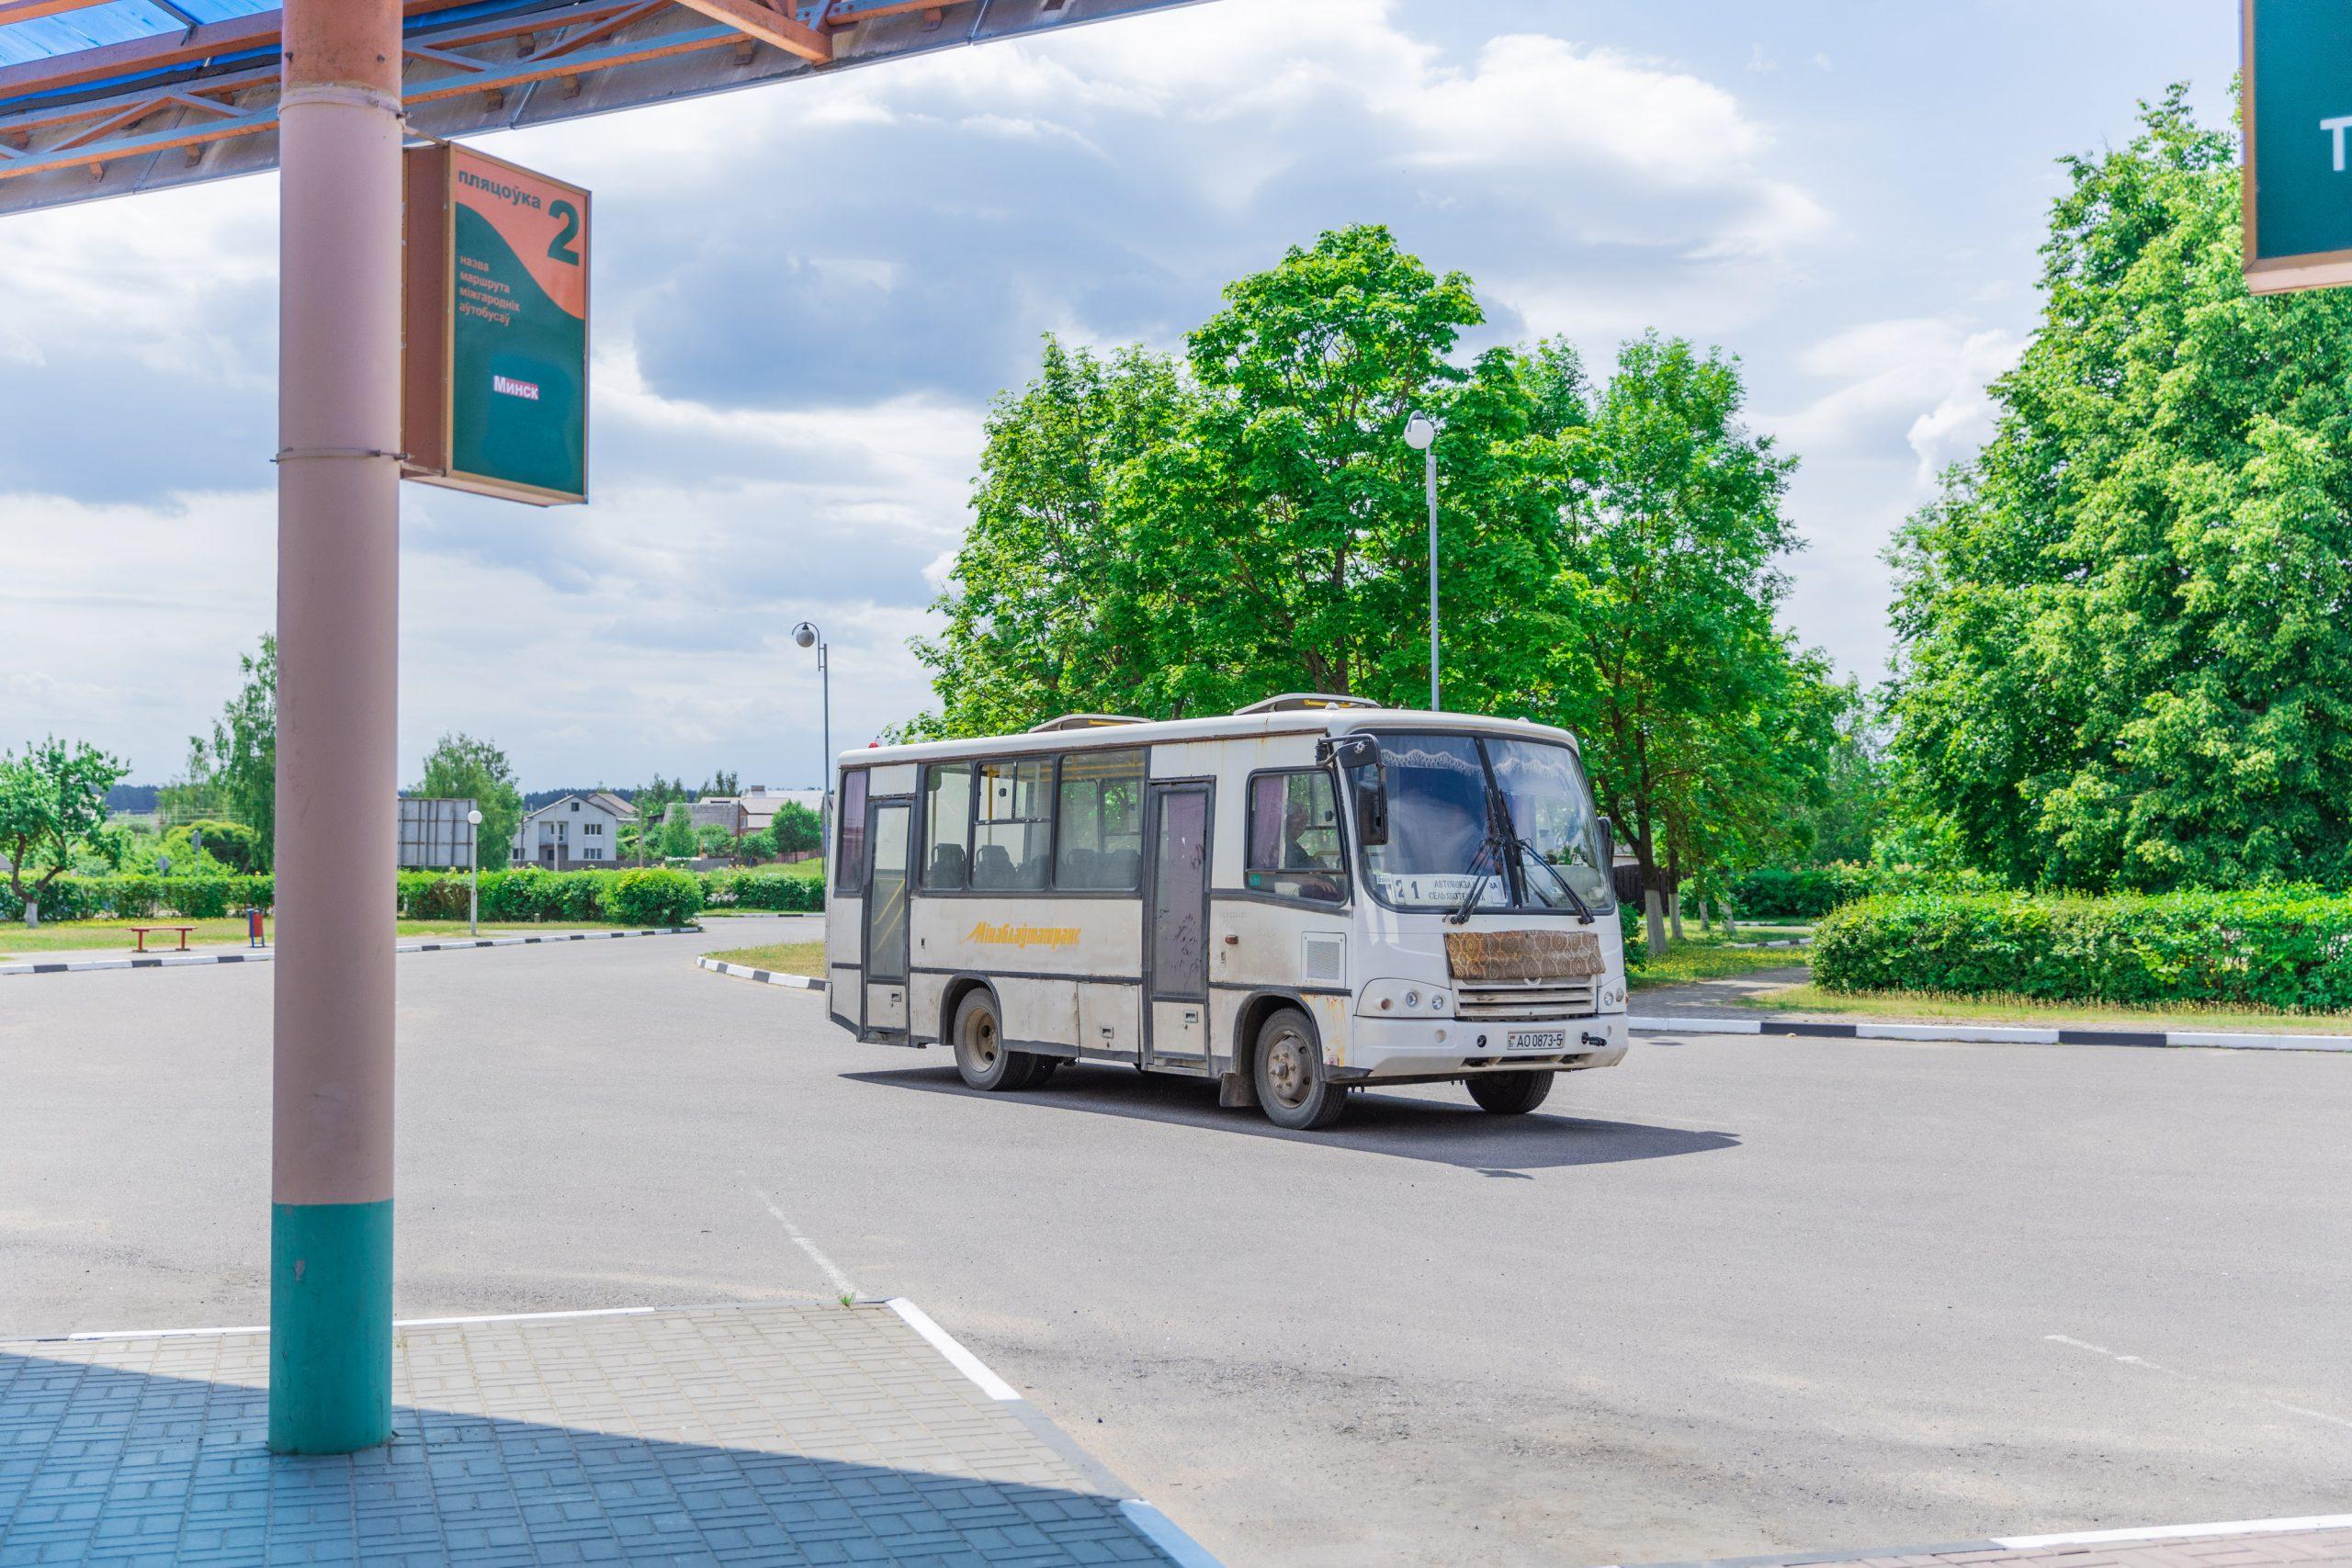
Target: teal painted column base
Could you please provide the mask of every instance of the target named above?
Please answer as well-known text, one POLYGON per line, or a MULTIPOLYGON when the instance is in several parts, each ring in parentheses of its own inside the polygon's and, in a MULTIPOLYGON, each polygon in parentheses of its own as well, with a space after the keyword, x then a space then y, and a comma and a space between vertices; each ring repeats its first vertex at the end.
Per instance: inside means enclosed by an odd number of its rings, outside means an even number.
POLYGON ((273 1205, 267 1445, 275 1453, 343 1454, 381 1444, 390 1437, 392 1202, 389 1200, 369 1203, 273 1205))

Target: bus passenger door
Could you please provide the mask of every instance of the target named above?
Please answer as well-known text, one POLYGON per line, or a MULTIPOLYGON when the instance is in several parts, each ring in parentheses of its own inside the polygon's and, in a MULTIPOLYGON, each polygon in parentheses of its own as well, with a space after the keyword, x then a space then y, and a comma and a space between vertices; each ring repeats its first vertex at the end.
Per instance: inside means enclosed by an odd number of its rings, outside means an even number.
POLYGON ((908 1028, 909 910, 911 808, 902 801, 874 803, 868 820, 869 868, 865 901, 865 1009, 863 1021, 865 1033, 905 1033, 908 1028))
POLYGON ((1208 880, 1211 789, 1204 784, 1151 785, 1147 827, 1150 875, 1146 902, 1144 1066, 1167 1070, 1207 1073, 1208 880))

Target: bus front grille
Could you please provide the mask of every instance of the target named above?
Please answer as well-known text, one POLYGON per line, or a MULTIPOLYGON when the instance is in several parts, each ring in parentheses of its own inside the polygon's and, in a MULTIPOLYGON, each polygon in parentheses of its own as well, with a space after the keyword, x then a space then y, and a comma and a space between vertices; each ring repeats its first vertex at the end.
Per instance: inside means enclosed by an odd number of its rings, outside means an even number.
POLYGON ((1552 980, 1509 984, 1456 986, 1456 1016, 1464 1020, 1517 1021, 1591 1015, 1595 1010, 1595 987, 1590 981, 1552 980))

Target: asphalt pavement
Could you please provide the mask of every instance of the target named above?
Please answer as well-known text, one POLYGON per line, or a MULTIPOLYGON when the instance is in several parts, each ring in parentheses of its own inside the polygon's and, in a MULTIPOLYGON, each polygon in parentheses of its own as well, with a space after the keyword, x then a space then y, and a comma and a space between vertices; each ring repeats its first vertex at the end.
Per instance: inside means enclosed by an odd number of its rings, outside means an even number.
MULTIPOLYGON (((1735 1037, 1638 1042, 1623 1066, 1569 1078, 1534 1117, 1487 1118, 1451 1087, 1369 1095, 1329 1134, 1285 1134, 1196 1084, 1077 1066, 1035 1095, 967 1093, 942 1054, 857 1045, 826 1021, 822 998, 700 971, 695 954, 807 931, 805 921, 728 920, 706 935, 402 957, 398 1308, 402 1316, 907 1295, 1228 1563, 1628 1562, 2337 1511, 2352 1464, 2352 1059, 2324 1055, 1735 1037)), ((40 976, 0 992, 0 1335, 261 1323, 266 1316, 268 968, 234 967, 40 976)))

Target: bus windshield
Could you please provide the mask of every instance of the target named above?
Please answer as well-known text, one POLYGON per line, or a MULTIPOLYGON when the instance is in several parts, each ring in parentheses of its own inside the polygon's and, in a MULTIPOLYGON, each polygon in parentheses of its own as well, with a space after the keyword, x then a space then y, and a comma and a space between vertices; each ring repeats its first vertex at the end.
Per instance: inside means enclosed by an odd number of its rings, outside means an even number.
POLYGON ((1473 908, 1574 911, 1578 900, 1597 915, 1611 907, 1611 886, 1589 785, 1574 750, 1559 744, 1510 738, 1445 734, 1378 735, 1387 800, 1387 843, 1363 848, 1366 880, 1382 901, 1403 908, 1453 909, 1477 890, 1473 908), (1490 784, 1508 819, 1497 825, 1488 807, 1490 784))

